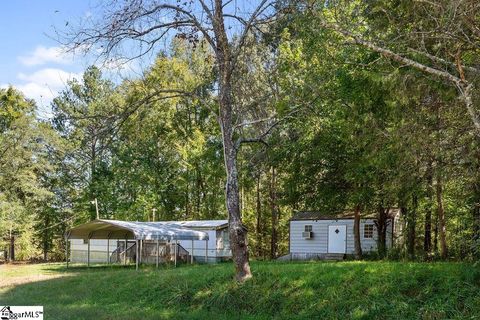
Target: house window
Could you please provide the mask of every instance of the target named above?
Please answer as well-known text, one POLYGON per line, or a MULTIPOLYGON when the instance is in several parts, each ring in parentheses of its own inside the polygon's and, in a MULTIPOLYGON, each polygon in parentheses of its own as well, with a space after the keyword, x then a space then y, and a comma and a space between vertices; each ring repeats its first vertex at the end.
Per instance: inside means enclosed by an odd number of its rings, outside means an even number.
POLYGON ((372 224, 365 224, 364 227, 364 236, 362 237, 372 239, 373 237, 374 229, 374 225, 372 224))
POLYGON ((312 232, 312 225, 305 225, 304 230, 306 232, 312 232))
POLYGON ((223 245, 225 250, 229 250, 230 248, 230 242, 229 233, 228 229, 225 229, 223 233, 223 245))
POLYGON ((227 229, 221 231, 220 236, 218 240, 217 247, 217 249, 222 250, 226 250, 230 249, 229 233, 227 229))

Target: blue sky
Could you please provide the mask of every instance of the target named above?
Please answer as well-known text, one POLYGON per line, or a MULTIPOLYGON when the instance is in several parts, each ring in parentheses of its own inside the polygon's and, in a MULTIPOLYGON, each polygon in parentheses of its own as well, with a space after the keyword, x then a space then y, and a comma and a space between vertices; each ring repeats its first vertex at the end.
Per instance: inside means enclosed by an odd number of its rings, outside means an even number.
MULTIPOLYGON (((47 118, 51 115, 50 102, 65 86, 67 81, 73 78, 80 78, 86 67, 95 63, 104 69, 104 75, 115 81, 126 77, 139 76, 142 70, 152 62, 153 54, 126 64, 119 65, 109 62, 109 68, 99 65, 102 61, 97 61, 94 56, 86 57, 79 54, 74 55, 66 52, 56 40, 55 28, 65 31, 68 27, 77 26, 81 20, 91 16, 95 19, 95 13, 104 2, 100 0, 8 0, 2 2, 2 8, 0 12, 0 87, 4 88, 11 85, 20 90, 29 98, 35 99, 38 107, 37 115, 41 118, 47 118)), ((240 0, 233 2, 235 10, 248 11, 252 9, 251 1, 240 0)))
POLYGON ((54 27, 60 28, 65 27, 66 21, 77 21, 83 15, 89 14, 90 2, 86 1, 51 0, 47 1, 23 0, 15 0, 13 1, 4 1, 0 13, 0 87, 12 85, 23 91, 25 95, 36 100, 39 107, 39 117, 48 116, 48 105, 55 94, 62 89, 66 81, 71 78, 79 75, 88 63, 86 58, 79 56, 75 57, 64 53, 58 42, 53 39, 55 32, 54 27))
POLYGON ((79 55, 67 54, 55 39, 55 27, 63 31, 67 22, 71 25, 75 25, 79 20, 91 14, 91 9, 96 4, 86 0, 50 0, 46 1, 34 0, 12 0, 2 2, 2 10, 0 10, 0 87, 6 87, 12 85, 23 92, 28 97, 36 100, 38 107, 38 117, 48 117, 50 112, 49 104, 55 95, 64 88, 66 81, 74 77, 80 77, 84 69, 95 60, 79 55))

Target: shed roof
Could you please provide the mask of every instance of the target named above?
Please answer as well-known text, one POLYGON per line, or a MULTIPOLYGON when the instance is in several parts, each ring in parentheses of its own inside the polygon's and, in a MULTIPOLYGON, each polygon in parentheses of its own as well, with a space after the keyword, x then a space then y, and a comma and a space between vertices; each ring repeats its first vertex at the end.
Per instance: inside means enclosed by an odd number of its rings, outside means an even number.
POLYGON ((153 240, 208 240, 208 233, 201 231, 189 229, 180 225, 166 222, 161 223, 155 222, 137 222, 99 219, 72 228, 67 234, 67 237, 71 239, 84 239, 91 238, 104 239, 111 238, 153 240))
MULTIPOLYGON (((295 213, 290 220, 329 220, 350 219, 354 219, 354 211, 346 211, 339 213, 325 213, 317 211, 301 211, 295 213)), ((388 213, 388 218, 392 218, 400 211, 396 208, 391 208, 388 213)), ((362 219, 376 218, 376 216, 372 214, 368 214, 366 215, 362 215, 362 219)))

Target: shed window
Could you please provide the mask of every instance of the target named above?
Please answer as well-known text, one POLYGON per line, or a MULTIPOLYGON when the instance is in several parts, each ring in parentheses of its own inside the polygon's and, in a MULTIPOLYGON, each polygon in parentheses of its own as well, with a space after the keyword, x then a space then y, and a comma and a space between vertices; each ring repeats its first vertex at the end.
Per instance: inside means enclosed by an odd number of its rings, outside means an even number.
POLYGON ((305 225, 304 230, 306 232, 312 232, 312 225, 305 225))
POLYGON ((364 238, 368 238, 371 239, 373 238, 374 226, 373 224, 365 224, 364 227, 364 238))

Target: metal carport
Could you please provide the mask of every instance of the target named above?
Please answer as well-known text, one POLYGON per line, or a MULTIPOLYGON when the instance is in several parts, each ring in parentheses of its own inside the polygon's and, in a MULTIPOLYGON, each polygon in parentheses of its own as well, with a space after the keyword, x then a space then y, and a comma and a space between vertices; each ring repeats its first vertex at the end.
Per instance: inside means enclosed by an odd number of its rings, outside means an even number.
MULTIPOLYGON (((177 254, 178 240, 192 240, 192 246, 194 240, 205 240, 207 245, 206 248, 206 258, 208 258, 208 233, 202 231, 192 230, 175 223, 153 222, 136 222, 98 219, 72 228, 66 233, 65 237, 67 242, 66 251, 66 260, 68 268, 68 240, 73 239, 83 239, 87 241, 88 248, 87 261, 87 265, 90 266, 90 239, 107 239, 109 244, 109 239, 125 239, 125 246, 128 240, 134 239, 136 243, 136 269, 138 270, 141 255, 138 254, 144 240, 155 240, 157 245, 157 268, 158 266, 158 249, 159 241, 175 241, 175 266, 177 263, 177 254)), ((193 255, 191 261, 193 264, 193 255)), ((110 262, 110 257, 107 261, 110 262)), ((109 249, 107 251, 109 255, 109 249)))

